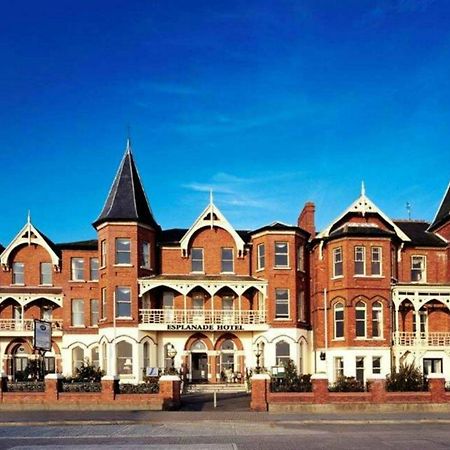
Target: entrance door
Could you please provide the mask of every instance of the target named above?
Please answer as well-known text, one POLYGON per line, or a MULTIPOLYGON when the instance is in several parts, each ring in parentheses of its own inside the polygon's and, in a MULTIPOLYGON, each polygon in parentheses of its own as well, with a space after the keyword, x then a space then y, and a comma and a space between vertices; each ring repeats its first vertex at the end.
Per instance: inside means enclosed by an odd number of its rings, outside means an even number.
POLYGON ((191 353, 192 361, 192 381, 207 381, 208 369, 208 358, 206 353, 191 353))

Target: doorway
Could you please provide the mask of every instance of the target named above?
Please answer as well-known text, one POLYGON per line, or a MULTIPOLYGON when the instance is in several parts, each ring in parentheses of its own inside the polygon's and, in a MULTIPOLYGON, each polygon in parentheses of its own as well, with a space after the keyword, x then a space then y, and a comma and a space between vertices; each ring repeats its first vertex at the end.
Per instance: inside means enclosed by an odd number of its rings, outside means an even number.
POLYGON ((191 356, 192 377, 192 381, 197 382, 203 382, 207 381, 208 371, 208 357, 206 353, 192 353, 191 356))

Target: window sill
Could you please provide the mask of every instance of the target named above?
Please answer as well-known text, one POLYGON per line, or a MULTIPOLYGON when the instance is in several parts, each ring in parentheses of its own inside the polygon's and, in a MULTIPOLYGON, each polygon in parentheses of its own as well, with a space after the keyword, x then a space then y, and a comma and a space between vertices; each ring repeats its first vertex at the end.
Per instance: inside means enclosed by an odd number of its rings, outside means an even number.
POLYGON ((140 269, 143 269, 151 271, 153 270, 153 268, 149 266, 140 266, 140 269))
POLYGON ((70 327, 68 328, 73 329, 83 329, 87 328, 86 325, 70 325, 70 327))
POLYGON ((133 320, 133 317, 129 316, 119 316, 121 317, 116 317, 116 320, 133 320))
POLYGON ((354 274, 353 277, 356 278, 370 278, 370 276, 365 274, 354 274))
POLYGON ((265 270, 265 267, 261 267, 263 268, 259 268, 254 271, 256 272, 261 272, 265 270))
POLYGON ((273 269, 276 270, 289 270, 292 268, 289 266, 274 266, 273 269))
POLYGON ((39 284, 39 287, 53 287, 53 284, 39 284))
POLYGON ((224 272, 220 272, 221 276, 222 274, 225 275, 235 275, 235 272, 234 271, 230 272, 226 271, 224 272))
POLYGON ((203 271, 192 271, 189 273, 194 274, 205 275, 205 272, 203 271))
POLYGON ((330 278, 333 280, 337 280, 342 279, 345 277, 342 275, 338 276, 334 276, 330 278))
POLYGON ((371 339, 366 336, 359 336, 354 338, 356 339, 354 340, 361 341, 369 340, 371 339))
POLYGON ((113 267, 118 267, 129 268, 134 267, 133 264, 125 263, 127 264, 114 264, 113 267))
POLYGON ((84 283, 87 281, 83 279, 81 280, 69 280, 69 283, 84 283))
POLYGON ((17 286, 22 287, 27 285, 24 283, 14 283, 9 286, 15 287, 13 286, 17 286))
POLYGON ((278 321, 289 321, 292 320, 288 317, 277 317, 273 320, 278 321))
POLYGON ((333 338, 332 341, 340 342, 345 341, 345 337, 341 337, 337 338, 333 338))

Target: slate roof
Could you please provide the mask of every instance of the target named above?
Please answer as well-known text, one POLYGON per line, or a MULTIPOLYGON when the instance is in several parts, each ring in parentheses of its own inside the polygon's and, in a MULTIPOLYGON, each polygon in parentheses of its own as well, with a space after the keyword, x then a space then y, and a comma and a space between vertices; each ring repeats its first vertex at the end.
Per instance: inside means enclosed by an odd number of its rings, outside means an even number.
POLYGON ((425 221, 413 220, 408 220, 402 221, 394 221, 398 227, 402 229, 403 232, 407 234, 411 241, 408 245, 420 247, 446 247, 447 243, 437 235, 429 231, 429 223, 425 221))
POLYGON ((61 250, 97 250, 98 248, 98 240, 94 239, 96 240, 89 240, 72 242, 62 243, 56 244, 56 247, 61 250))
POLYGON ((360 226, 349 224, 347 224, 333 231, 329 235, 329 239, 335 239, 346 236, 363 237, 368 237, 366 236, 375 237, 389 237, 391 238, 395 236, 395 232, 386 230, 378 227, 372 226, 360 226))
POLYGON ((438 228, 442 225, 447 221, 450 220, 450 182, 449 184, 443 198, 440 206, 432 223, 429 227, 429 230, 432 231, 438 228))
POLYGON ((3 247, 0 243, 0 253, 2 253, 4 251, 5 247, 3 247))
POLYGON ((298 226, 286 224, 281 222, 273 222, 273 223, 263 226, 255 230, 249 232, 250 235, 254 235, 254 234, 266 231, 291 231, 300 232, 304 234, 305 236, 309 237, 309 233, 298 226))
POLYGON ((102 223, 108 221, 112 222, 123 221, 136 221, 150 226, 159 230, 159 226, 155 220, 152 213, 146 196, 134 161, 129 140, 128 140, 126 150, 102 211, 100 215, 93 224, 94 228, 102 223))

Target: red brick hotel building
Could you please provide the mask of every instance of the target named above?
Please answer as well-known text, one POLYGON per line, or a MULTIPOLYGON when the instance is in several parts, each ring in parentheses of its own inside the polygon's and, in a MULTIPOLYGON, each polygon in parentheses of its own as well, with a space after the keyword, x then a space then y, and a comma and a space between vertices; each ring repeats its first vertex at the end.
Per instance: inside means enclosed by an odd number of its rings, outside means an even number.
POLYGON ((129 382, 138 382, 152 370, 171 366, 173 354, 175 367, 183 367, 190 381, 214 382, 243 380, 247 371, 259 365, 269 369, 291 358, 302 373, 326 372, 332 381, 341 374, 365 380, 376 374, 386 374, 403 362, 413 362, 426 373, 443 373, 450 381, 450 192, 448 188, 432 222, 406 220, 394 221, 383 213, 364 192, 324 230, 316 231, 314 223, 314 204, 306 203, 295 226, 276 222, 252 230, 235 230, 211 199, 189 229, 162 229, 152 213, 128 143, 125 153, 101 213, 93 224, 98 236, 94 240, 56 244, 28 221, 11 242, 0 248, 0 348, 2 369, 11 379, 19 378, 35 355, 32 347, 34 319, 41 318, 52 322, 52 351, 45 354, 46 371, 69 375, 87 358, 107 372, 129 382))

